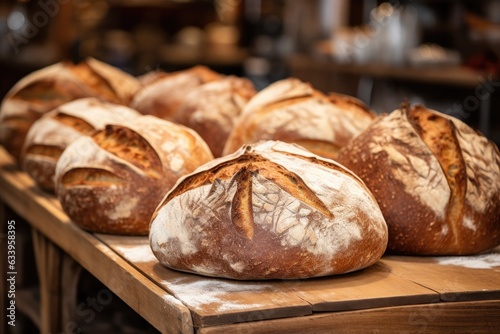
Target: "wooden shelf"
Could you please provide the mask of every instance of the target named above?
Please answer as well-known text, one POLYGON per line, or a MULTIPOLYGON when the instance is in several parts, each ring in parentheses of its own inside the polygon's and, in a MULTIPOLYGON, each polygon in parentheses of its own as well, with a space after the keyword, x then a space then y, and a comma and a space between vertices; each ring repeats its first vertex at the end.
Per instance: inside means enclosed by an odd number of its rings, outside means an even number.
POLYGON ((359 76, 366 76, 379 79, 389 79, 418 82, 423 83, 445 85, 457 87, 474 88, 481 84, 485 80, 491 79, 496 80, 496 76, 486 72, 477 71, 461 66, 425 67, 417 67, 403 66, 399 67, 376 64, 340 64, 328 59, 324 56, 320 56, 316 57, 303 55, 297 55, 288 59, 288 63, 293 71, 313 71, 322 70, 326 76, 329 73, 347 74, 359 76))

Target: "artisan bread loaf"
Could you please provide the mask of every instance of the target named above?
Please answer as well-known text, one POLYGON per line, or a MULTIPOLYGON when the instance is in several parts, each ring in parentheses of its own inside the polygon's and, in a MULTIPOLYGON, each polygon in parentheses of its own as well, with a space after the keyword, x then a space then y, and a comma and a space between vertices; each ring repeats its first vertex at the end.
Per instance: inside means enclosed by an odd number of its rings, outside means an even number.
POLYGON ((199 65, 188 69, 170 73, 169 74, 157 76, 142 88, 136 95, 131 103, 131 107, 137 110, 143 114, 153 115, 170 121, 180 105, 185 99, 187 94, 195 88, 205 83, 220 79, 222 76, 206 67, 199 65))
POLYGON ((223 154, 228 154, 235 151, 244 144, 253 143, 262 140, 278 140, 298 144, 318 155, 336 160, 339 149, 368 126, 375 117, 375 113, 368 108, 360 101, 352 97, 333 93, 329 97, 315 89, 311 85, 294 78, 289 78, 274 83, 257 94, 248 102, 239 118, 236 122, 225 144, 223 154))
POLYGON ((180 105, 173 117, 173 121, 187 126, 195 130, 207 143, 215 157, 221 156, 224 145, 237 117, 238 117, 247 101, 254 96, 256 92, 252 83, 247 79, 234 76, 228 76, 221 79, 201 85, 186 94, 184 102, 180 105))
POLYGON ((27 134, 21 157, 21 164, 23 168, 34 180, 40 188, 49 191, 54 191, 55 187, 54 182, 55 170, 58 159, 67 146, 82 135, 92 135, 97 129, 103 129, 106 124, 113 123, 118 123, 141 116, 139 112, 125 106, 99 100, 95 98, 82 98, 63 104, 34 122, 27 134))
POLYGON ((384 253, 387 242, 387 227, 377 202, 361 180, 350 171, 332 160, 321 158, 298 146, 282 142, 269 141, 243 147, 235 153, 214 160, 202 166, 192 173, 180 179, 172 190, 166 195, 153 216, 150 233, 150 241, 153 252, 162 264, 173 269, 210 276, 238 279, 295 279, 344 273, 360 269, 375 263, 384 253))
POLYGON ((78 64, 68 62, 60 62, 29 74, 13 86, 3 99, 0 109, 0 143, 18 161, 26 134, 34 121, 61 104, 83 97, 96 97, 108 101, 128 105, 132 97, 140 87, 136 79, 120 70, 92 58, 89 58, 78 64))
POLYGON ((141 89, 146 86, 150 85, 159 80, 169 75, 169 73, 162 70, 153 70, 145 73, 137 77, 137 79, 141 85, 141 89))
POLYGON ((399 109, 379 119, 340 151, 339 161, 363 179, 378 201, 389 227, 389 251, 398 253, 420 255, 458 255, 478 253, 494 247, 500 243, 500 155, 497 147, 485 137, 458 119, 418 105, 411 107, 406 104, 399 109))
POLYGON ((207 145, 192 129, 152 116, 141 116, 132 120, 118 124, 109 124, 103 129, 90 136, 83 136, 68 146, 61 156, 56 167, 56 193, 64 210, 74 223, 89 231, 105 233, 136 235, 144 235, 148 233, 151 216, 161 199, 180 177, 190 172, 213 158, 207 145))

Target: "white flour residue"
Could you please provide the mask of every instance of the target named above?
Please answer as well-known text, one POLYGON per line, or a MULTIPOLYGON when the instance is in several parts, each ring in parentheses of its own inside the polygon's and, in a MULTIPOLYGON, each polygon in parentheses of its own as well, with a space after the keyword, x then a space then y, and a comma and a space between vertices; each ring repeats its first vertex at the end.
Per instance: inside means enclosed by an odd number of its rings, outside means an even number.
POLYGON ((115 206, 114 211, 113 211, 108 214, 108 218, 111 220, 115 220, 119 219, 128 218, 130 217, 134 208, 136 207, 138 202, 139 202, 139 198, 135 197, 131 197, 133 198, 126 198, 121 201, 115 206))
POLYGON ((463 219, 463 226, 473 231, 476 231, 476 225, 475 225, 473 220, 469 217, 465 216, 463 219))
POLYGON ((149 243, 144 243, 146 244, 135 245, 115 246, 116 251, 118 252, 129 261, 133 263, 139 263, 156 262, 158 261, 152 252, 149 243))
MULTIPOLYGON (((186 283, 181 283, 162 281, 173 293, 178 298, 190 308, 199 308, 209 306, 219 312, 242 310, 258 308, 262 306, 262 303, 252 303, 245 302, 246 298, 234 300, 234 298, 227 298, 237 293, 244 295, 249 295, 258 300, 255 296, 260 292, 268 291, 272 291, 272 286, 267 284, 236 282, 232 282, 214 279, 212 280, 202 279, 186 283)), ((266 301, 266 298, 261 299, 266 301)))
POLYGON ((476 269, 485 269, 500 268, 500 248, 497 248, 490 253, 471 256, 458 256, 442 257, 436 258, 437 262, 442 265, 460 266, 461 267, 476 269))

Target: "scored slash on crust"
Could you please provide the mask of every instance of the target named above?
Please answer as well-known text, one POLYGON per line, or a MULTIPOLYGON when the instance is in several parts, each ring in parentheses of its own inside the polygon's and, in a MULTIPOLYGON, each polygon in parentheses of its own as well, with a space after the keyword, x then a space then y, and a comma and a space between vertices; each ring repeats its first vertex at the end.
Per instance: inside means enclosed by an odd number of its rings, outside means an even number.
POLYGON ((230 180, 229 188, 236 182, 236 191, 231 202, 231 221, 238 232, 243 236, 251 240, 254 235, 254 226, 252 202, 252 180, 259 174, 274 183, 279 187, 290 194, 295 193, 295 197, 304 203, 318 211, 329 219, 333 219, 333 214, 322 201, 307 185, 299 176, 280 165, 269 160, 261 156, 251 153, 247 146, 247 151, 236 159, 221 164, 201 173, 194 174, 184 180, 171 192, 167 196, 164 201, 160 206, 163 206, 173 198, 187 192, 192 189, 205 185, 218 183, 221 180, 230 180))
POLYGON ((123 126, 108 124, 105 129, 96 133, 92 136, 93 140, 103 149, 128 162, 138 168, 150 177, 157 179, 161 179, 162 173, 162 163, 160 158, 157 153, 145 139, 133 130, 123 126))
POLYGON ((457 225, 455 222, 459 222, 463 220, 465 198, 467 190, 466 173, 466 165, 461 152, 460 145, 457 138, 455 125, 451 120, 440 116, 420 106, 415 106, 413 109, 403 105, 403 109, 407 115, 409 122, 420 136, 423 141, 436 157, 443 171, 450 189, 450 196, 446 210, 446 221, 451 231, 455 243, 459 243, 457 225))

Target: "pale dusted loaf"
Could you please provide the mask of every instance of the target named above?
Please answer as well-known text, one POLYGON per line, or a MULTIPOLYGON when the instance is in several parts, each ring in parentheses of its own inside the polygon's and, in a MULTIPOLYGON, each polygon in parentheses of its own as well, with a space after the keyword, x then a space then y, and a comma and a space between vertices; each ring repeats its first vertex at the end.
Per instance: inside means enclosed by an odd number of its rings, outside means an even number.
POLYGON ((33 123, 27 134, 21 156, 21 164, 23 168, 34 180, 40 188, 49 191, 54 191, 55 187, 54 182, 55 170, 58 159, 67 146, 82 135, 92 135, 96 130, 103 129, 106 124, 113 123, 115 124, 141 116, 139 112, 125 106, 99 100, 95 98, 82 98, 61 105, 54 110, 46 114, 33 123))
POLYGON ((12 156, 18 160, 22 149, 26 134, 34 121, 61 104, 83 97, 96 97, 100 99, 116 103, 128 105, 131 99, 140 87, 139 82, 133 77, 118 69, 92 58, 88 58, 80 63, 60 62, 29 74, 14 85, 5 96, 0 107, 0 142, 12 156))
POLYGON ((56 192, 64 210, 74 223, 89 231, 105 233, 137 235, 144 235, 148 233, 151 216, 161 199, 180 177, 192 171, 199 166, 213 159, 211 152, 199 135, 189 128, 152 116, 142 116, 119 124, 110 124, 91 136, 83 136, 68 146, 59 159, 56 169, 56 192))
POLYGON ((224 145, 237 117, 238 117, 246 103, 254 96, 256 92, 252 83, 247 79, 234 76, 228 76, 218 80, 204 84, 195 88, 185 96, 184 102, 178 108, 172 119, 173 121, 187 126, 195 130, 207 143, 215 157, 221 156, 224 145))
POLYGON ((389 251, 398 253, 420 255, 460 255, 478 253, 494 247, 500 243, 500 155, 497 147, 485 137, 458 119, 418 105, 411 107, 406 104, 399 109, 379 119, 340 151, 339 161, 363 179, 378 201, 389 227, 389 251))
POLYGON ((153 216, 150 233, 150 241, 153 252, 162 264, 173 269, 210 276, 238 279, 296 279, 344 273, 360 269, 375 263, 384 253, 387 242, 387 227, 377 202, 361 180, 350 171, 332 160, 321 158, 298 146, 282 142, 270 141, 244 147, 230 155, 213 160, 178 181, 174 188, 166 195, 153 216))
POLYGON ((261 91, 252 98, 245 107, 241 115, 235 124, 225 144, 223 155, 228 154, 235 151, 244 144, 252 143, 262 140, 278 140, 298 144, 318 155, 336 160, 339 149, 346 144, 352 138, 364 130, 375 119, 375 113, 355 98, 339 94, 331 93, 330 97, 313 88, 310 84, 301 81, 295 78, 288 78, 274 83, 261 91))
POLYGON ((132 101, 130 106, 143 114, 153 115, 164 119, 171 120, 177 109, 185 99, 187 94, 194 89, 202 84, 220 79, 222 77, 219 73, 215 72, 204 66, 199 65, 187 69, 169 73, 165 75, 161 74, 152 80, 142 80, 148 83, 137 93, 132 101))

